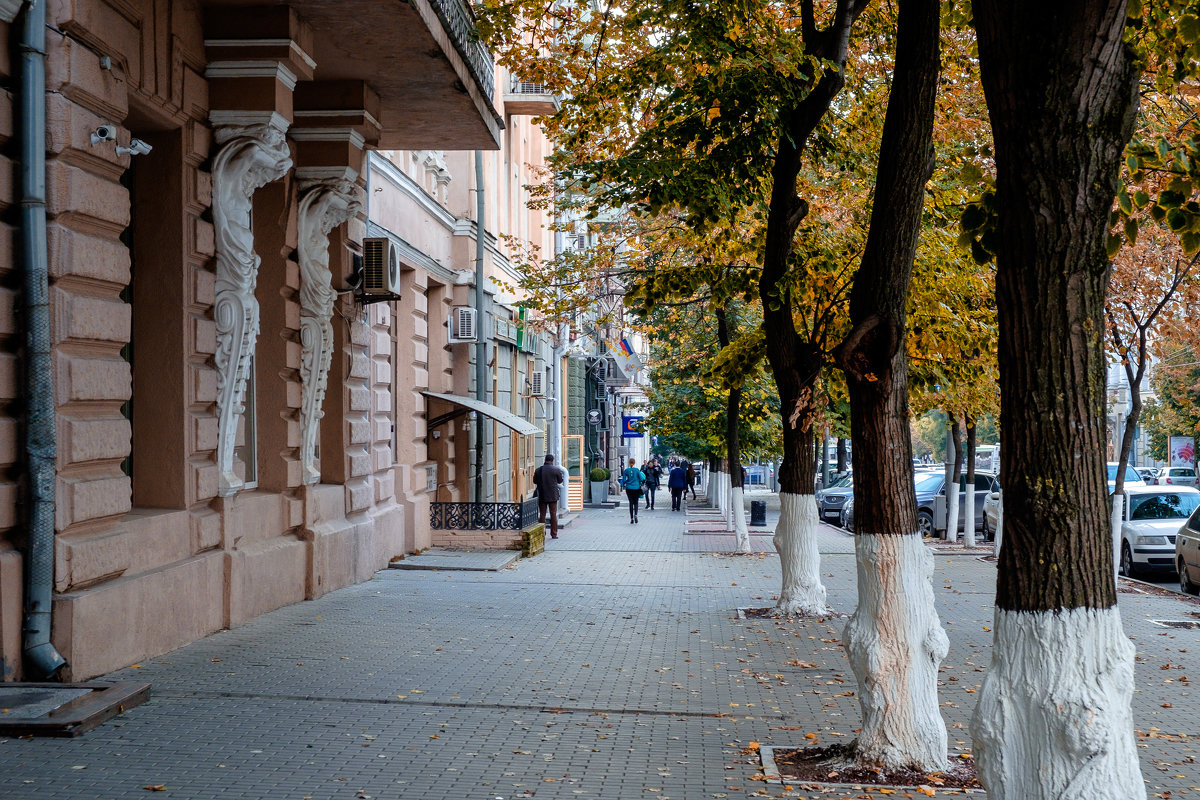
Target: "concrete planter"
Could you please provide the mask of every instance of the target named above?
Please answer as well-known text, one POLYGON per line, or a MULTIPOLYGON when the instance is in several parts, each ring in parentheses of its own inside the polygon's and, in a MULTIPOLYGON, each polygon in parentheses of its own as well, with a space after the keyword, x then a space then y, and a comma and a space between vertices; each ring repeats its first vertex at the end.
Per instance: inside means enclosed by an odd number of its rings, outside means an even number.
POLYGON ((591 481, 591 503, 598 503, 605 502, 608 500, 609 488, 608 481, 591 481))

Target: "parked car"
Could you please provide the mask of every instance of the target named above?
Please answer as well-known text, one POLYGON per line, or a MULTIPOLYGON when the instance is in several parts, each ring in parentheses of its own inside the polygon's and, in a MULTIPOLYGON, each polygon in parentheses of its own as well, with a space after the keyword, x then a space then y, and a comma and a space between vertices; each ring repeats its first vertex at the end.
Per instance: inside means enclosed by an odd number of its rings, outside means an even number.
POLYGON ((840 478, 832 480, 829 488, 817 491, 816 496, 819 520, 824 521, 828 520, 839 521, 842 507, 847 500, 853 495, 852 474, 848 473, 840 478))
POLYGON ((1163 467, 1158 477, 1158 481, 1160 485, 1184 486, 1197 487, 1197 477, 1196 472, 1193 468, 1171 467, 1163 467))
POLYGON ((987 494, 983 504, 982 533, 985 541, 994 541, 999 522, 1000 490, 1000 484, 997 476, 991 491, 987 494))
MULTIPOLYGON (((1132 466, 1127 465, 1125 474, 1124 483, 1124 487, 1146 486, 1147 484, 1132 466)), ((1107 462, 1107 475, 1108 487, 1110 494, 1115 488, 1115 480, 1118 466, 1118 462, 1107 462)))
POLYGON ((1123 512, 1119 566, 1120 574, 1130 577, 1136 577, 1148 571, 1175 571, 1177 538, 1180 527, 1200 506, 1200 492, 1191 487, 1132 487, 1125 492, 1127 500, 1123 512))
MULTIPOLYGON (((946 508, 945 473, 917 473, 914 477, 914 485, 918 508, 918 532, 924 537, 930 537, 945 529, 946 508)), ((995 476, 985 473, 976 473, 975 478, 975 511, 974 526, 979 528, 983 520, 983 503, 995 483, 995 476)), ((960 490, 959 525, 963 523, 966 512, 965 508, 966 492, 960 490)), ((966 479, 964 474, 959 482, 966 479)))
POLYGON ((1174 549, 1175 565, 1179 578, 1180 589, 1183 593, 1193 595, 1200 594, 1200 508, 1197 508, 1181 527, 1177 530, 1174 549))
POLYGON ((854 515, 854 499, 852 494, 846 501, 840 510, 839 521, 839 525, 847 531, 853 533, 854 515))
POLYGON ((1158 468, 1150 467, 1136 467, 1135 470, 1141 477, 1144 482, 1148 485, 1157 485, 1157 480, 1158 468))

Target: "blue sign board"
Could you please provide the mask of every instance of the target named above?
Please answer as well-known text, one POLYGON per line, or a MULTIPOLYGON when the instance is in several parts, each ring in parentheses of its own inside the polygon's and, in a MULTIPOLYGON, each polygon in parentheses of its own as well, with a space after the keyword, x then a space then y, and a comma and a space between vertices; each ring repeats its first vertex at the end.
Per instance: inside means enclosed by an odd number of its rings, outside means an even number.
POLYGON ((627 438, 644 438, 643 425, 645 416, 622 416, 622 437, 627 438))

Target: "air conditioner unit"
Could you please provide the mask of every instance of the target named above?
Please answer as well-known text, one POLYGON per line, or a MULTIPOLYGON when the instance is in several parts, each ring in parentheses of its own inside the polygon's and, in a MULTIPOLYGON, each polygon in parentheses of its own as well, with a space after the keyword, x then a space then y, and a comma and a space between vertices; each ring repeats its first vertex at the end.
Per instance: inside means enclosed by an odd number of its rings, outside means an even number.
POLYGON ((458 342, 478 342, 478 335, 476 309, 468 306, 454 306, 452 310, 449 341, 453 343, 458 342))
POLYGON ((545 395, 545 376, 544 372, 535 370, 530 373, 530 396, 541 397, 545 395))
POLYGON ((381 296, 398 298, 400 294, 400 262, 396 246, 388 237, 363 239, 363 269, 362 294, 375 297, 381 296))

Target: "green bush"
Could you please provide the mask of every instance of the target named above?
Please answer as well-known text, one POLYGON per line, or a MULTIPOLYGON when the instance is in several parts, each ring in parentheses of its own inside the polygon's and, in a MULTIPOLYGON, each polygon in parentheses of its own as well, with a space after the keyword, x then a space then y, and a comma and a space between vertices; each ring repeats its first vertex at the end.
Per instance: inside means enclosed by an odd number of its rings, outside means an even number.
POLYGON ((590 478, 592 482, 608 481, 610 474, 606 468, 601 467, 595 467, 590 472, 590 478))

